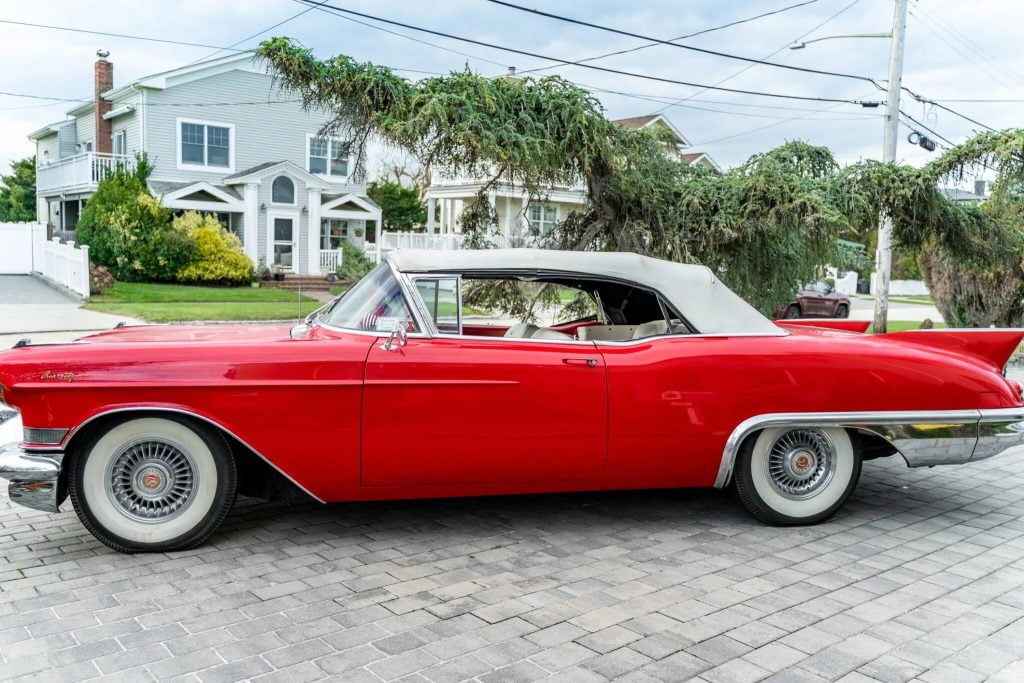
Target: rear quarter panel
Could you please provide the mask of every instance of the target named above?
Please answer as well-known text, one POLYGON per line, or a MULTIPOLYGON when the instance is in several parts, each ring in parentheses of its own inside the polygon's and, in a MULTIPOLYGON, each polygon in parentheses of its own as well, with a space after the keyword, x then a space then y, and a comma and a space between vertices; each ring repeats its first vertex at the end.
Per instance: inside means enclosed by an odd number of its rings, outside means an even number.
POLYGON ((598 343, 608 367, 610 428, 608 466, 608 480, 624 487, 665 486, 712 486, 716 477, 721 455, 729 435, 742 421, 760 414, 795 412, 845 412, 968 409, 1017 405, 1012 389, 995 369, 955 353, 850 333, 807 329, 776 337, 664 337, 637 344, 598 343))

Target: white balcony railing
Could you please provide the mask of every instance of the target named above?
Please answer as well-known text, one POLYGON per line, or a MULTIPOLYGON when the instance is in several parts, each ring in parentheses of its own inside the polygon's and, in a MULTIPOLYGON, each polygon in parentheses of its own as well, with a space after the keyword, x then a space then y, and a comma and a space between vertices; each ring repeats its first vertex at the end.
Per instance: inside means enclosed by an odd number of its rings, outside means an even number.
POLYGON ((463 235, 459 234, 433 234, 414 232, 383 232, 380 237, 382 241, 381 248, 385 251, 396 249, 454 250, 461 247, 463 235))
POLYGON ((323 273, 336 272, 341 262, 341 250, 328 250, 320 249, 320 268, 323 273))
POLYGON ((134 168, 134 159, 125 155, 119 155, 91 152, 87 152, 50 163, 43 162, 37 168, 37 191, 43 194, 53 191, 86 191, 94 189, 99 181, 113 173, 119 166, 129 169, 134 168))

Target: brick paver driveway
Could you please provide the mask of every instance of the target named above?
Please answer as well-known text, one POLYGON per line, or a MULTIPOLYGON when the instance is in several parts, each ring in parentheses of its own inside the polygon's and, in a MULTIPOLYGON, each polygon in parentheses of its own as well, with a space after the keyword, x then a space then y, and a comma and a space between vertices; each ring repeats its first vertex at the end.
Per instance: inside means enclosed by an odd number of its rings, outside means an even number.
POLYGON ((784 680, 971 680, 1024 679, 1024 569, 1024 452, 1018 450, 972 466, 909 471, 897 459, 867 463, 859 490, 839 518, 814 528, 774 529, 756 523, 726 494, 712 491, 638 492, 329 506, 240 504, 211 544, 187 553, 127 556, 113 553, 89 537, 71 512, 53 516, 10 505, 0 496, 0 680, 27 676, 49 681, 105 676, 119 680, 313 680, 317 678, 514 681, 552 676, 569 682, 608 679, 750 681, 775 675, 784 680))

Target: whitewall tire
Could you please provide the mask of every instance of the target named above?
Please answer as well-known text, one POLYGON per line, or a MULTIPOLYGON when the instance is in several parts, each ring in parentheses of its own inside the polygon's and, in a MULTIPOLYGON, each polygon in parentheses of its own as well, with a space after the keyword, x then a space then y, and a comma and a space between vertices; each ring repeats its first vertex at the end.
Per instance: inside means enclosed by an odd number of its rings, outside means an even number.
POLYGON ((844 504, 857 484, 861 470, 861 458, 845 429, 829 427, 778 427, 764 430, 747 440, 737 459, 734 475, 735 488, 741 500, 755 517, 769 524, 780 525, 813 524, 829 518, 844 504))
POLYGON ((75 509, 83 524, 103 543, 122 552, 164 551, 185 549, 200 544, 216 530, 231 509, 236 496, 237 478, 234 459, 221 433, 194 421, 176 417, 141 417, 113 423, 95 434, 73 454, 69 479, 69 492, 75 509))

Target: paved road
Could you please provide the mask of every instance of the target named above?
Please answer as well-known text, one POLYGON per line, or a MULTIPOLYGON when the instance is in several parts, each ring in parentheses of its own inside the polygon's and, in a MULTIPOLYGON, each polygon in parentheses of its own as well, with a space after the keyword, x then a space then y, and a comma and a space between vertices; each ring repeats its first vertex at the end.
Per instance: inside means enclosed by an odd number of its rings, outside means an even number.
POLYGON ((81 309, 79 304, 31 276, 1 275, 0 280, 0 348, 7 348, 20 338, 29 336, 35 341, 47 341, 68 338, 67 334, 51 334, 66 332, 78 332, 71 337, 80 336, 88 332, 111 328, 119 322, 137 323, 141 322, 130 318, 81 309))
POLYGON ((93 540, 70 511, 55 516, 14 506, 0 493, 0 679, 75 680, 106 676, 113 680, 302 681, 332 677, 347 680, 526 681, 548 677, 563 681, 660 680, 752 681, 756 680, 1021 681, 1024 674, 1024 451, 965 467, 908 470, 897 460, 867 462, 860 487, 842 515, 816 528, 769 528, 752 520, 728 494, 712 491, 640 492, 314 506, 242 502, 208 546, 170 555, 117 555, 93 540))
MULTIPOLYGON (((922 321, 929 318, 934 322, 941 322, 945 320, 934 305, 912 304, 890 301, 888 319, 902 321, 922 321)), ((850 296, 851 303, 850 318, 857 320, 873 320, 874 299, 850 296)))

